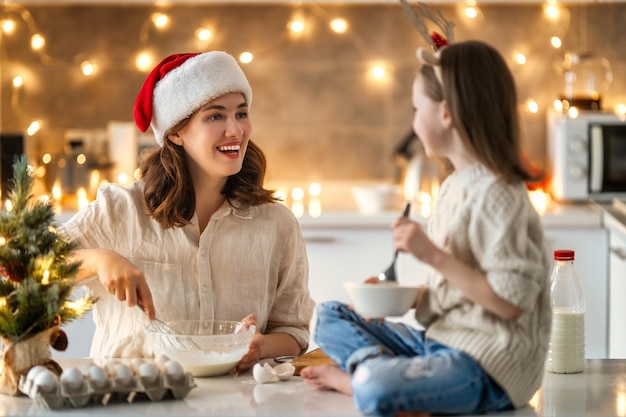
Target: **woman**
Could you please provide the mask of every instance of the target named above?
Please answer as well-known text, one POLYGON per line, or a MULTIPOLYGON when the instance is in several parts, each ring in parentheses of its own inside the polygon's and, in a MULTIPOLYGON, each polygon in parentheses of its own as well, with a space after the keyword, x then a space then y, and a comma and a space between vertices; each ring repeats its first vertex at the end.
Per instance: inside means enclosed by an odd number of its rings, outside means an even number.
POLYGON ((144 132, 151 126, 160 147, 141 164, 142 178, 127 188, 108 183, 99 189, 96 200, 66 223, 63 228, 79 245, 75 258, 83 263, 77 279, 97 276, 85 282, 91 292, 100 298, 93 311, 96 329, 90 355, 98 357, 132 357, 153 355, 145 339, 145 325, 157 316, 164 321, 199 319, 208 320, 244 320, 258 328, 248 353, 238 363, 237 371, 249 370, 260 358, 297 354, 307 350, 309 335, 308 326, 314 304, 308 292, 308 266, 304 242, 296 219, 286 207, 277 203, 271 191, 263 188, 266 161, 261 149, 251 141, 251 124, 248 114, 252 96, 248 81, 233 57, 223 52, 214 51, 200 54, 180 54, 167 57, 148 76, 136 100, 134 114, 137 126, 144 132))

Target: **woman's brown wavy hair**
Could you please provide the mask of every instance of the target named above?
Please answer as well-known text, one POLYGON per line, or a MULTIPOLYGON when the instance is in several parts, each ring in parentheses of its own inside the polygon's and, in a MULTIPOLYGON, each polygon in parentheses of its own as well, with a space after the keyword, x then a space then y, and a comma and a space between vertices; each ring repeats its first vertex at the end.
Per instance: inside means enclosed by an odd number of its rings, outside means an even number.
MULTIPOLYGON (((186 162, 184 148, 167 139, 169 134, 180 131, 189 120, 186 119, 171 129, 165 136, 163 146, 152 153, 141 163, 141 173, 144 186, 144 200, 149 214, 165 228, 174 227, 180 227, 190 223, 195 209, 195 196, 191 175, 186 162)), ((236 174, 229 177, 222 192, 229 201, 234 201, 253 206, 278 201, 273 191, 263 188, 263 183, 266 171, 266 159, 261 149, 251 139, 248 144, 241 170, 236 174)))

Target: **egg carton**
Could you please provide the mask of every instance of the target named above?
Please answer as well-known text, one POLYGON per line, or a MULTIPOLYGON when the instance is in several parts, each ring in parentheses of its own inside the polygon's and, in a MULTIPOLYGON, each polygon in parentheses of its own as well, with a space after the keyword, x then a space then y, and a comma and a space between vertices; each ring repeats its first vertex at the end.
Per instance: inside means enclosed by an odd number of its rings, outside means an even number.
POLYGON ((18 388, 25 394, 40 406, 50 409, 77 408, 93 405, 107 405, 117 402, 131 403, 140 400, 159 401, 167 399, 184 399, 191 390, 197 386, 191 373, 185 373, 178 378, 160 372, 155 378, 151 378, 135 375, 129 379, 121 379, 109 376, 106 380, 94 381, 84 378, 79 384, 67 382, 56 377, 56 383, 48 384, 47 386, 37 385, 35 381, 24 376, 20 377, 18 388))

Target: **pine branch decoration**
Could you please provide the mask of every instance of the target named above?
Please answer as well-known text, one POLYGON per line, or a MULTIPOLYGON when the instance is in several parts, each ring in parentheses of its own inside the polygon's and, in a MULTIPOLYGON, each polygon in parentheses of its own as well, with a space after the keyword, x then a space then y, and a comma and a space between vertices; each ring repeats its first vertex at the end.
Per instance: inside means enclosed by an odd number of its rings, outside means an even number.
POLYGON ((54 211, 51 201, 35 200, 32 194, 33 178, 26 157, 22 156, 14 164, 12 186, 9 198, 12 207, 10 211, 0 210, 0 336, 14 341, 24 339, 43 330, 70 322, 91 309, 97 299, 87 296, 78 300, 71 299, 74 288, 74 278, 81 264, 71 260, 71 254, 77 247, 54 227, 54 211))

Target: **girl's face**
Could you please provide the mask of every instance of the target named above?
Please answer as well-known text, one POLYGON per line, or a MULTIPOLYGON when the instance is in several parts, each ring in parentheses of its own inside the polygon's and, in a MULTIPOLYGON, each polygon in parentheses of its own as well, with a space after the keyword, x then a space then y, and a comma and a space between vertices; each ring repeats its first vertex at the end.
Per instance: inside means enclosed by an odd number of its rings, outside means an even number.
POLYGON ((426 154, 431 157, 445 157, 446 137, 446 128, 442 118, 443 102, 438 102, 434 101, 426 95, 423 83, 423 76, 419 73, 413 84, 413 90, 412 99, 415 112, 413 122, 413 130, 420 139, 424 147, 426 154))
POLYGON ((214 179, 222 179, 240 172, 251 133, 251 123, 248 116, 248 106, 242 93, 228 93, 213 100, 194 113, 184 128, 179 131, 177 135, 170 135, 169 139, 184 148, 192 177, 205 176, 214 179))

